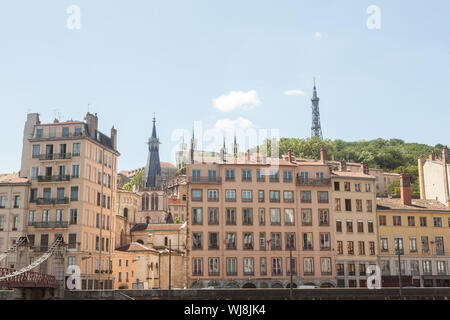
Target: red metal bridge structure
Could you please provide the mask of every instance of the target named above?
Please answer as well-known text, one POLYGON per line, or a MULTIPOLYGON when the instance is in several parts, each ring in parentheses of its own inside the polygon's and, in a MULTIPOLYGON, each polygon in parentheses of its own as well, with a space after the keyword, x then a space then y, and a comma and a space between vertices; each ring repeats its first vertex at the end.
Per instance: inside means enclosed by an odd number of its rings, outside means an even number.
MULTIPOLYGON (((0 289, 29 288, 58 288, 58 284, 54 276, 42 273, 36 272, 27 271, 0 281, 0 289)), ((0 270, 0 278, 12 274, 18 270, 10 268, 5 268, 1 267, 0 270)))

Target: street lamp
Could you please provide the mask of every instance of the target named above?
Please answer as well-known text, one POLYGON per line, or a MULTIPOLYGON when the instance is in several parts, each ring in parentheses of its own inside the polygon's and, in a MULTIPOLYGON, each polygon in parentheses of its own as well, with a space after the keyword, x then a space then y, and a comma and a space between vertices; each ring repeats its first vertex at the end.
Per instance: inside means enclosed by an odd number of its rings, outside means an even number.
POLYGON ((402 280, 401 263, 401 259, 400 257, 402 253, 400 247, 400 238, 395 239, 397 240, 397 249, 398 261, 399 279, 399 291, 400 297, 402 300, 402 280))
POLYGON ((290 234, 289 240, 290 258, 289 262, 290 264, 289 271, 290 269, 290 299, 293 300, 293 270, 292 265, 293 267, 292 260, 292 254, 293 238, 293 234, 290 234))

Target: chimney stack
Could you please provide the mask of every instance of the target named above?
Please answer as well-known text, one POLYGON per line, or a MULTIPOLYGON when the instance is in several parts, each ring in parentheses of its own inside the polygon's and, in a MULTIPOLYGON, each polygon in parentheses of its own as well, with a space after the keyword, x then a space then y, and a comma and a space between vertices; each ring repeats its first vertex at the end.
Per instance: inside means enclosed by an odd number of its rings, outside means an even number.
POLYGON ((288 149, 288 159, 289 163, 290 163, 294 162, 292 160, 292 150, 290 149, 288 149))
POLYGON ((344 159, 343 158, 340 162, 340 171, 346 172, 347 171, 346 160, 344 159))
POLYGON ((112 143, 114 151, 115 150, 117 150, 117 131, 114 127, 114 125, 111 129, 111 136, 110 136, 112 143))
POLYGON ((86 122, 90 137, 94 138, 95 140, 96 136, 96 133, 98 129, 98 120, 97 113, 94 115, 88 112, 85 118, 86 122))
POLYGON ((325 164, 327 161, 327 153, 326 149, 322 148, 320 151, 320 157, 321 163, 325 164))
POLYGON ((400 186, 401 202, 403 205, 407 205, 410 206, 412 202, 411 201, 411 194, 410 179, 410 175, 406 173, 404 173, 400 175, 400 186))
POLYGON ((447 146, 445 146, 442 151, 442 160, 445 164, 448 163, 448 150, 447 146))
POLYGON ((366 162, 361 162, 361 164, 362 172, 367 175, 369 174, 369 170, 368 163, 366 162))
POLYGON ((432 152, 430 153, 428 158, 431 160, 435 160, 436 159, 435 156, 434 152, 432 152))
POLYGON ((250 162, 250 149, 248 149, 246 155, 246 161, 249 162, 250 162))

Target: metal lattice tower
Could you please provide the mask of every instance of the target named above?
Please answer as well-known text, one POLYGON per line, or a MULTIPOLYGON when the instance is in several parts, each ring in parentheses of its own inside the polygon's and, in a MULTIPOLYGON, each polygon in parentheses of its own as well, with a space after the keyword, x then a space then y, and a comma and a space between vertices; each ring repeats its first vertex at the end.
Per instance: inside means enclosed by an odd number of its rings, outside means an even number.
POLYGON ((315 78, 314 81, 313 96, 311 100, 312 102, 312 122, 311 133, 311 137, 319 137, 320 139, 324 138, 322 136, 322 131, 320 122, 319 101, 320 99, 318 98, 315 83, 315 78))

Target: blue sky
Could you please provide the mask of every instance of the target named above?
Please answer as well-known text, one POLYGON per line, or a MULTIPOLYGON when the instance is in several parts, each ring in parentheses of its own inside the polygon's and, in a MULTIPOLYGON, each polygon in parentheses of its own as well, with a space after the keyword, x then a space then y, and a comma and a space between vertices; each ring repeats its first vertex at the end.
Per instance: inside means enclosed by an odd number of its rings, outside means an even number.
POLYGON ((50 123, 58 112, 62 120, 83 118, 88 109, 99 114, 100 129, 107 134, 113 124, 119 131, 120 170, 137 168, 145 163, 147 152, 145 143, 151 132, 151 117, 156 113, 162 161, 172 161, 171 152, 177 142, 170 139, 175 129, 184 129, 191 133, 194 120, 203 120, 203 129, 215 127, 220 120, 227 119, 222 125, 250 125, 257 129, 279 129, 280 136, 305 138, 310 136, 312 79, 315 75, 319 97, 324 138, 350 140, 384 138, 399 138, 411 142, 450 144, 448 133, 449 113, 448 93, 450 82, 449 1, 415 1, 330 1, 205 0, 161 1, 53 0, 29 1, 17 0, 0 3, 0 107, 0 142, 3 153, 0 159, 0 172, 19 171, 23 127, 27 112, 40 112, 42 121, 50 123), (378 5, 381 11, 381 30, 369 30, 365 24, 369 16, 365 10, 371 5, 378 5), (81 29, 69 30, 66 24, 69 15, 66 11, 70 5, 78 5, 81 11, 81 29), (286 90, 297 90, 298 95, 285 95, 286 90), (234 110, 226 112, 227 106, 235 106, 234 110))

